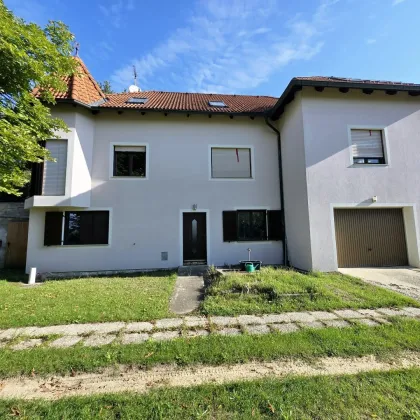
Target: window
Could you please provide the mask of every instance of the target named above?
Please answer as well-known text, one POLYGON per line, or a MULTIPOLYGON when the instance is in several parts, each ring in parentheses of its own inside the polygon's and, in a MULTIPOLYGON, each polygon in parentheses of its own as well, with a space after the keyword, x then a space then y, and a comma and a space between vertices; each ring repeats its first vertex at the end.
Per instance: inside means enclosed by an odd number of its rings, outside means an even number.
POLYGON ((383 130, 373 129, 351 129, 352 156, 354 164, 384 164, 385 162, 383 138, 383 130))
POLYGON ((114 161, 113 176, 120 177, 138 177, 142 178, 146 177, 146 146, 114 146, 114 161))
POLYGON ((55 161, 46 160, 44 164, 42 190, 42 195, 47 196, 54 196, 65 195, 66 174, 67 162, 67 140, 47 140, 45 146, 49 151, 52 157, 55 161))
POLYGON ((213 107, 227 107, 227 105, 222 101, 209 101, 209 105, 213 107))
POLYGON ((148 98, 142 98, 132 97, 127 100, 126 103, 135 104, 145 104, 147 102, 148 98))
POLYGON ((267 211, 269 210, 240 210, 236 211, 223 211, 223 242, 248 241, 282 240, 283 232, 282 212, 279 210, 267 211))
POLYGON ((213 147, 211 150, 211 178, 240 179, 252 179, 251 156, 251 148, 221 148, 213 147))
POLYGON ((46 212, 45 219, 44 242, 44 246, 59 245, 107 245, 109 233, 109 211, 68 211, 66 212, 46 212))

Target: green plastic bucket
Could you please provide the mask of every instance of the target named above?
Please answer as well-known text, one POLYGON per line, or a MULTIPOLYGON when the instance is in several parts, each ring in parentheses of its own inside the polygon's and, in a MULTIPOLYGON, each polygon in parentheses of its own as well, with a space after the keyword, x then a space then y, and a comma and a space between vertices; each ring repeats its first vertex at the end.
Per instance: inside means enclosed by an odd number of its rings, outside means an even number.
POLYGON ((245 268, 246 272, 250 273, 255 271, 255 267, 254 267, 253 263, 245 263, 245 268))

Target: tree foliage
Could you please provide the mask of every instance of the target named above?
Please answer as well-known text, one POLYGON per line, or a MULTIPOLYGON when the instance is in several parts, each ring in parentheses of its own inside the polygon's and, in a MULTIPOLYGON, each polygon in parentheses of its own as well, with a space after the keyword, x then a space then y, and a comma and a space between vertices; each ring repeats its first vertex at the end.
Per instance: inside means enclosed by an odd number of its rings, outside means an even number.
POLYGON ((71 56, 73 36, 63 22, 51 21, 43 28, 33 23, 28 23, 13 15, 0 0, 0 192, 19 195, 19 189, 29 181, 30 175, 28 168, 30 162, 39 162, 50 157, 48 151, 39 145, 39 141, 58 137, 55 133, 59 130, 67 130, 65 123, 59 119, 51 117, 50 106, 55 103, 52 91, 65 91, 67 87, 63 79, 76 71, 77 63, 71 56), (40 88, 40 98, 33 97, 32 91, 35 86, 40 88))
POLYGON ((104 82, 99 82, 99 85, 104 94, 111 94, 115 93, 112 88, 111 84, 109 81, 105 80, 104 82))

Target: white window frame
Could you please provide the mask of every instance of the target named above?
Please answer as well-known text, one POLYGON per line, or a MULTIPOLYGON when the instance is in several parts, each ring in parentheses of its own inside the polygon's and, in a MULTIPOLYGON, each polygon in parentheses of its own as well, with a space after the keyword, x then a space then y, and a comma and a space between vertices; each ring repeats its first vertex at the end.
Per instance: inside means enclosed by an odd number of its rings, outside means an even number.
POLYGON ((221 182, 231 181, 238 182, 236 181, 244 182, 255 181, 255 167, 254 150, 254 146, 250 145, 230 145, 222 144, 224 145, 216 144, 212 144, 208 146, 208 173, 210 181, 223 181, 221 182), (240 149, 250 149, 251 157, 250 162, 251 160, 251 178, 212 178, 212 148, 240 149))
POLYGON ((125 142, 110 142, 109 165, 109 180, 132 181, 144 181, 149 179, 150 163, 149 165, 150 157, 150 148, 149 143, 139 142, 131 142, 129 141, 125 142), (114 173, 114 152, 115 146, 124 146, 145 147, 146 151, 146 172, 145 177, 131 176, 114 176, 113 171, 114 173))
POLYGON ((348 137, 348 143, 349 159, 350 167, 362 167, 366 168, 367 167, 371 168, 378 167, 385 167, 390 166, 389 152, 388 147, 388 136, 387 127, 383 125, 379 126, 369 125, 347 125, 348 137), (352 148, 352 141, 351 130, 359 130, 378 130, 382 131, 382 139, 385 163, 379 164, 354 163, 353 159, 352 148))
MULTIPOLYGON (((57 209, 57 211, 63 213, 62 224, 61 241, 61 245, 56 245, 42 246, 45 248, 66 249, 95 248, 111 248, 112 236, 112 226, 113 208, 109 207, 92 207, 90 208, 82 208, 84 209, 76 208, 63 208, 57 209), (109 213, 108 239, 108 244, 95 244, 73 245, 64 245, 65 227, 65 220, 64 213, 69 212, 82 212, 85 211, 108 211, 109 213)), ((45 230, 45 224, 44 226, 44 232, 45 230)), ((44 219, 45 221, 45 214, 44 219)))

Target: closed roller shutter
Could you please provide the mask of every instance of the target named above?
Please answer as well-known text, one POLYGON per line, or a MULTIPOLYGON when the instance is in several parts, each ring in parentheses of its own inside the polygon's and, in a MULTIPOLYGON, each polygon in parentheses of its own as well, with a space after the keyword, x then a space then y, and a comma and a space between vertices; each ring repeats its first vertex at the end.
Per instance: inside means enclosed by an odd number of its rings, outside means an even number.
POLYGON ((334 212, 338 265, 340 267, 372 267, 395 266, 404 266, 408 264, 407 250, 403 215, 401 209, 336 209, 334 212))
POLYGON ((51 155, 56 161, 45 161, 44 165, 43 188, 43 195, 48 196, 54 196, 65 195, 66 174, 67 162, 67 140, 48 140, 46 143, 46 147, 50 152, 51 155))

